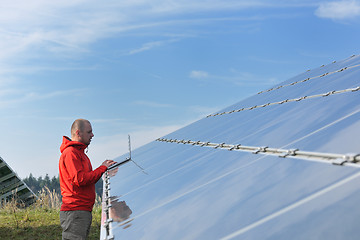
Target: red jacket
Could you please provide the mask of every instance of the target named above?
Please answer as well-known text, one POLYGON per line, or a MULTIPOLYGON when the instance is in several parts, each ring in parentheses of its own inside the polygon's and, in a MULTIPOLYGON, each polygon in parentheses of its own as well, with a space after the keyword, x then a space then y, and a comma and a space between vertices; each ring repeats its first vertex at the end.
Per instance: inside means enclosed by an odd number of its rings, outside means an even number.
POLYGON ((95 183, 99 180, 103 173, 107 170, 107 166, 101 166, 93 171, 91 163, 84 151, 88 146, 80 142, 73 141, 64 135, 62 144, 60 148, 61 154, 62 152, 59 162, 59 172, 62 201, 61 211, 72 211, 77 210, 92 211, 95 200, 95 183))

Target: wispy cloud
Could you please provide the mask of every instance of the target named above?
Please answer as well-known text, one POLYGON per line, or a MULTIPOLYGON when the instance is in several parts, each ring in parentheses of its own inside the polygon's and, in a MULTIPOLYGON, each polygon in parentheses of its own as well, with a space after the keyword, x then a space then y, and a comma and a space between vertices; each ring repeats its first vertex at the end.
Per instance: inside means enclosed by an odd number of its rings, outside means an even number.
POLYGON ((17 79, 6 77, 8 75, 13 75, 13 73, 28 74, 32 74, 38 72, 47 71, 51 71, 55 72, 60 71, 70 71, 85 70, 92 71, 90 70, 95 70, 99 67, 95 66, 67 66, 67 67, 55 65, 29 66, 30 65, 18 66, 9 66, 5 64, 1 65, 0 66, 0 75, 2 75, 1 79, 0 80, 0 87, 2 82, 7 82, 9 83, 17 81, 15 80, 17 79))
POLYGON ((343 20, 355 18, 360 16, 360 2, 356 0, 341 0, 343 1, 324 2, 319 5, 315 12, 315 15, 321 18, 329 18, 335 20, 343 20))
POLYGON ((150 50, 157 47, 163 46, 163 45, 178 41, 178 39, 169 39, 171 40, 158 41, 150 42, 143 44, 140 48, 134 49, 128 52, 128 55, 131 55, 146 51, 150 50))
POLYGON ((192 71, 191 71, 189 75, 191 79, 192 78, 197 79, 201 79, 208 78, 209 77, 209 73, 205 71, 194 70, 192 71))
POLYGON ((85 91, 87 90, 83 89, 75 89, 60 91, 55 91, 51 92, 43 93, 32 91, 27 91, 20 89, 9 89, 11 88, 3 90, 0 92, 0 108, 9 107, 13 106, 15 104, 20 104, 20 103, 36 101, 54 98, 57 97, 77 94, 81 94, 85 91))
MULTIPOLYGON (((195 21, 216 21, 231 20, 231 18, 185 20, 184 16, 198 12, 224 11, 231 10, 242 10, 252 8, 268 8, 296 5, 297 1, 289 3, 288 1, 273 3, 263 0, 256 1, 240 0, 206 0, 198 2, 189 0, 177 1, 164 0, 108 1, 104 4, 97 1, 76 0, 69 2, 57 0, 50 1, 42 0, 35 0, 30 3, 25 3, 19 0, 4 0, 0 9, 0 39, 1 37, 0 48, 1 53, 0 62, 6 62, 10 59, 16 61, 44 57, 58 58, 64 55, 68 57, 78 54, 85 54, 91 51, 91 45, 101 39, 108 38, 126 32, 142 29, 150 29, 161 25, 182 24, 191 24, 195 21)), ((129 54, 135 54, 171 43, 179 39, 149 42, 138 48, 130 51, 129 54)), ((170 34, 180 34, 175 29, 170 34)))

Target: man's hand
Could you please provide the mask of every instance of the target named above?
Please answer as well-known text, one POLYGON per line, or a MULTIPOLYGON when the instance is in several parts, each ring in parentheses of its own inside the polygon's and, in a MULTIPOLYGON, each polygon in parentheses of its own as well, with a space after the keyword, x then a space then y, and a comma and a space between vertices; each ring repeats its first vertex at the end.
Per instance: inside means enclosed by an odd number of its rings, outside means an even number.
POLYGON ((107 167, 107 168, 116 163, 115 161, 111 160, 106 160, 101 164, 103 165, 107 167))

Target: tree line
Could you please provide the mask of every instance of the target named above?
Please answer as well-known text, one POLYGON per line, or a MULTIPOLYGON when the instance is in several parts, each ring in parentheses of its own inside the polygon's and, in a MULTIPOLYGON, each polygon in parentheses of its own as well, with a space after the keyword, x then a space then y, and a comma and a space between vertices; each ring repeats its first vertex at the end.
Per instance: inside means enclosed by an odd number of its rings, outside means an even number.
MULTIPOLYGON (((27 177, 23 179, 23 180, 30 189, 36 194, 37 194, 45 187, 47 187, 50 191, 54 191, 58 194, 60 195, 61 193, 59 176, 50 178, 48 174, 45 175, 45 177, 39 176, 41 177, 36 178, 30 173, 31 174, 27 177)), ((102 190, 103 186, 102 179, 100 179, 95 185, 95 190, 97 194, 101 197, 102 195, 102 190)))

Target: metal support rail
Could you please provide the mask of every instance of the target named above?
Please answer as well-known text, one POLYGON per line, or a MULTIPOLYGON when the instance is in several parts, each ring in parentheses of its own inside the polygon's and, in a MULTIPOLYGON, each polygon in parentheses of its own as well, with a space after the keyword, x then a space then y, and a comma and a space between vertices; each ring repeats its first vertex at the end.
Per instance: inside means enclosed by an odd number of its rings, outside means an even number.
POLYGON ((113 240, 114 238, 110 230, 110 223, 114 221, 110 217, 110 209, 112 206, 111 207, 110 190, 110 183, 109 179, 110 179, 108 171, 107 170, 104 174, 104 184, 103 182, 104 193, 103 200, 105 204, 104 208, 105 216, 104 227, 106 232, 105 239, 106 240, 113 240))
POLYGON ((219 148, 231 151, 241 151, 250 152, 254 154, 263 154, 274 155, 283 158, 289 157, 292 158, 298 158, 308 160, 325 162, 337 165, 357 167, 360 167, 360 154, 345 154, 325 153, 305 151, 301 151, 298 149, 286 149, 272 148, 265 146, 261 147, 253 146, 245 146, 240 144, 232 145, 234 144, 218 143, 204 142, 200 141, 184 140, 158 138, 156 141, 172 143, 193 145, 203 147, 210 147, 215 149, 219 148))
MULTIPOLYGON (((319 78, 332 74, 342 72, 345 70, 346 70, 358 67, 360 66, 360 64, 358 64, 356 65, 342 68, 332 72, 328 72, 321 75, 316 76, 309 78, 303 79, 305 80, 301 80, 294 82, 293 82, 289 84, 279 86, 266 90, 257 93, 257 94, 261 94, 267 92, 268 92, 279 89, 285 87, 294 85, 300 83, 304 82, 318 78, 319 78)), ((354 57, 355 55, 351 56, 354 57)), ((332 62, 335 63, 336 61, 332 62)), ((322 67, 325 65, 321 66, 322 67)), ((308 71, 310 71, 309 69, 308 71)))
POLYGON ((291 99, 287 99, 282 101, 270 103, 268 103, 260 105, 256 105, 251 107, 247 107, 230 111, 223 112, 219 113, 213 114, 208 115, 207 117, 211 117, 218 116, 226 114, 230 114, 235 112, 239 112, 247 110, 251 110, 256 108, 260 108, 278 104, 279 105, 285 103, 292 102, 296 102, 307 99, 322 97, 324 97, 336 94, 351 92, 355 92, 360 90, 360 86, 357 87, 348 89, 340 90, 336 90, 320 94, 313 95, 309 96, 305 96, 297 98, 291 99))

